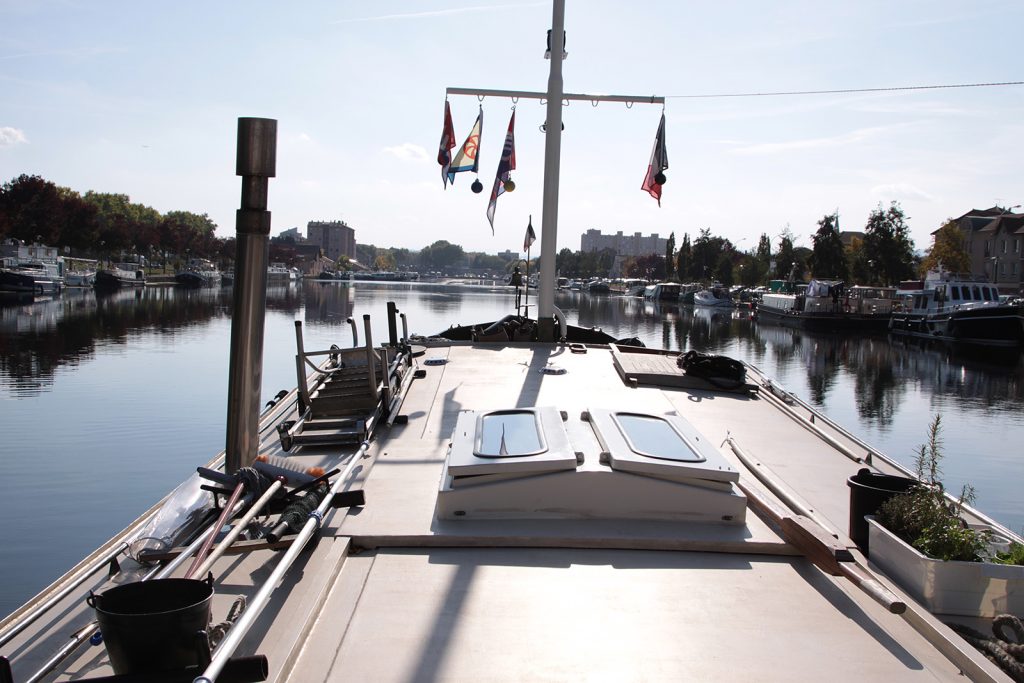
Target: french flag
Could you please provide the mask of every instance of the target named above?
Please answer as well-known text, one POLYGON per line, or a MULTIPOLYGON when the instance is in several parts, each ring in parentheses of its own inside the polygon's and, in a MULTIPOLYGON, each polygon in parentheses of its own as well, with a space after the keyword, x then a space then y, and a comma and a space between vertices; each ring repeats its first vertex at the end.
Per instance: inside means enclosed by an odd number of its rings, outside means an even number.
POLYGON ((665 181, 664 171, 669 167, 665 139, 665 115, 662 113, 647 173, 641 189, 646 191, 658 201, 659 208, 662 192, 662 187, 665 181))

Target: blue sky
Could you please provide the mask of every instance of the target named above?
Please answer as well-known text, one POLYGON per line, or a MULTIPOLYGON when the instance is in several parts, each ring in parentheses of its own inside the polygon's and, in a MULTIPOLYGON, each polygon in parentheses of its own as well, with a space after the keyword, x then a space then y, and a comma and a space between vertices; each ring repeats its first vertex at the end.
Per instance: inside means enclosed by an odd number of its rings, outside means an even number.
MULTIPOLYGON (((62 0, 0 1, 0 182, 31 173, 79 191, 121 192, 162 212, 178 209, 210 214, 222 236, 232 235, 240 187, 233 168, 237 116, 278 118, 278 175, 269 186, 274 233, 315 220, 342 219, 354 227, 359 242, 420 248, 440 238, 489 253, 520 247, 529 214, 540 233, 545 109, 535 101, 518 101, 516 190, 499 199, 493 236, 484 214, 512 104, 508 99, 485 98, 480 177, 485 193, 470 193, 471 175, 464 173, 444 191, 436 158, 447 86, 543 91, 548 81, 543 41, 551 20, 551 2, 464 0, 374 3, 334 2, 132 2, 62 0)), ((641 189, 661 106, 575 103, 565 108, 558 246, 579 249, 579 235, 587 229, 696 236, 705 226, 749 249, 763 232, 775 239, 786 227, 807 247, 820 217, 838 209, 842 229, 861 229, 878 202, 900 201, 919 250, 944 219, 975 207, 1024 204, 1019 158, 1024 138, 1024 86, 755 98, 689 98, 684 95, 889 87, 1024 80, 1024 53, 1012 35, 1024 22, 1024 4, 1018 0, 940 1, 729 1, 718 2, 567 0, 566 92, 666 96, 668 171, 661 207, 641 189)), ((457 139, 464 139, 478 112, 476 97, 450 97, 457 139)))

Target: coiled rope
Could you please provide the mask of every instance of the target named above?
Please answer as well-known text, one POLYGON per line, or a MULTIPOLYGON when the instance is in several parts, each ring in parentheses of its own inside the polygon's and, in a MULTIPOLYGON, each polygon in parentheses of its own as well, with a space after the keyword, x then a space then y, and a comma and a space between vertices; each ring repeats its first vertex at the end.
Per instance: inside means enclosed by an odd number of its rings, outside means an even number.
POLYGON ((956 632, 998 666, 1016 682, 1024 683, 1024 625, 1019 617, 1008 614, 1000 614, 993 619, 992 628, 993 636, 988 636, 975 629, 965 625, 953 623, 947 625, 956 632), (1014 632, 1015 640, 1011 639, 1004 631, 1007 626, 1014 632))

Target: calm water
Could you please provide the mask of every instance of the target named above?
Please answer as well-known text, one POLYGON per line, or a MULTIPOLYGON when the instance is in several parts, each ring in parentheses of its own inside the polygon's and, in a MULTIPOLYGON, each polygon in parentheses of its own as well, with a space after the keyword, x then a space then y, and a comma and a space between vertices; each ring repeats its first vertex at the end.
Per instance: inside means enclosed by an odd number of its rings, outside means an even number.
MULTIPOLYGON (((229 290, 179 290, 169 286, 97 297, 92 291, 70 291, 55 300, 24 305, 0 304, 0 461, 4 471, 0 502, 0 615, 11 611, 132 520, 223 447, 231 305, 229 290)), ((909 465, 933 415, 942 414, 945 447, 944 480, 951 491, 970 481, 978 491, 977 507, 1017 530, 1024 529, 1024 507, 1018 502, 1024 474, 1024 366, 1021 355, 966 357, 941 348, 921 347, 877 337, 829 337, 754 323, 741 311, 716 312, 638 300, 564 292, 555 301, 572 323, 600 327, 617 337, 637 336, 650 346, 720 353, 750 361, 881 451, 909 465)), ((346 318, 370 313, 376 342, 386 339, 386 301, 394 301, 408 317, 410 332, 430 334, 450 326, 496 319, 512 309, 512 292, 499 289, 429 285, 306 283, 269 290, 263 374, 263 399, 296 385, 294 320, 303 320, 306 349, 352 344, 346 318)))

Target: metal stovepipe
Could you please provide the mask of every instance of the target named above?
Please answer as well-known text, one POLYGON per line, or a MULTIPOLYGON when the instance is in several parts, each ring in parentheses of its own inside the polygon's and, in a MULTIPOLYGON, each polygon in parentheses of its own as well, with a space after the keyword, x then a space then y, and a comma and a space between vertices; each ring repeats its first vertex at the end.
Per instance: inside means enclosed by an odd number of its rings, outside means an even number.
POLYGON ((236 253, 229 373, 225 471, 231 473, 252 464, 256 457, 259 444, 259 417, 261 404, 262 366, 269 240, 272 216, 267 210, 268 180, 276 174, 276 119, 238 118, 236 174, 242 177, 241 204, 236 216, 236 253))

